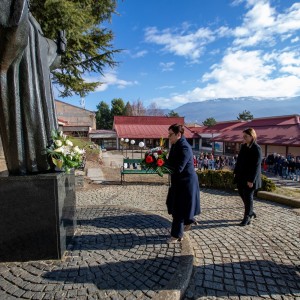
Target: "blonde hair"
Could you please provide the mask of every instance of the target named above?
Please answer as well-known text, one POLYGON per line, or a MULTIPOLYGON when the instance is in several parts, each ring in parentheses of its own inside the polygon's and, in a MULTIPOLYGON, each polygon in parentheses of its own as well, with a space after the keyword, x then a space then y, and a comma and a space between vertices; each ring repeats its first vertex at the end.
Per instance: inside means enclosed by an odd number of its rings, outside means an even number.
POLYGON ((252 128, 248 128, 246 129, 242 132, 252 137, 255 142, 257 139, 257 135, 254 129, 252 128))

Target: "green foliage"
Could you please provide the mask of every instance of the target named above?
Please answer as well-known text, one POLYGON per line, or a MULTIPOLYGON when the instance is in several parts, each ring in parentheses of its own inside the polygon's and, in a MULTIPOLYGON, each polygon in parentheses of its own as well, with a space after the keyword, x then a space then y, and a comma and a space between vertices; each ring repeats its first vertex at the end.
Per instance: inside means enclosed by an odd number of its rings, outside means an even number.
MULTIPOLYGON (((199 171, 198 169, 197 173, 200 185, 203 185, 210 188, 223 189, 232 190, 236 189, 236 184, 234 183, 234 179, 233 172, 229 170, 209 170, 199 171)), ((262 188, 258 190, 271 192, 275 190, 276 188, 274 182, 266 177, 265 175, 262 175, 262 188)))
POLYGON ((199 182, 201 185, 205 185, 207 187, 213 188, 228 189, 232 190, 236 187, 233 181, 233 172, 228 170, 205 170, 203 171, 197 171, 199 182))
POLYGON ((248 121, 246 120, 251 120, 253 119, 253 115, 249 112, 251 111, 244 110, 241 114, 240 112, 237 118, 239 120, 243 120, 248 121))
POLYGON ((53 79, 61 88, 61 96, 64 97, 74 94, 84 96, 89 92, 94 90, 101 83, 97 82, 85 82, 82 77, 84 73, 94 72, 102 74, 105 67, 115 67, 118 63, 114 61, 114 54, 121 51, 112 49, 111 41, 114 39, 113 32, 100 26, 100 24, 111 19, 111 15, 115 13, 117 1, 112 0, 30 0, 30 10, 41 26, 44 34, 48 38, 56 40, 57 36, 59 30, 66 30, 67 46, 66 52, 62 57, 61 68, 53 71, 53 79))
POLYGON ((201 123, 205 126, 209 126, 208 127, 214 126, 217 122, 213 117, 209 117, 211 118, 208 118, 204 121, 201 123))
POLYGON ((125 106, 124 111, 124 115, 127 116, 132 116, 133 112, 132 107, 129 101, 128 101, 125 106))
POLYGON ((258 189, 262 191, 272 192, 276 190, 276 188, 275 184, 272 180, 268 178, 264 175, 262 175, 262 188, 258 189))
POLYGON ((100 152, 100 150, 99 146, 90 141, 89 139, 85 138, 81 138, 71 137, 70 135, 69 140, 74 144, 72 145, 77 146, 81 149, 84 149, 85 151, 85 155, 87 159, 87 160, 91 157, 99 156, 100 152))
POLYGON ((102 101, 97 105, 96 120, 96 128, 99 129, 112 129, 112 117, 110 109, 108 105, 108 104, 103 101, 102 101))
POLYGON ((173 110, 172 110, 165 116, 170 117, 180 117, 178 113, 173 110))
POLYGON ((111 101, 111 113, 112 117, 117 116, 125 115, 124 114, 125 108, 124 101, 120 98, 116 98, 111 101))

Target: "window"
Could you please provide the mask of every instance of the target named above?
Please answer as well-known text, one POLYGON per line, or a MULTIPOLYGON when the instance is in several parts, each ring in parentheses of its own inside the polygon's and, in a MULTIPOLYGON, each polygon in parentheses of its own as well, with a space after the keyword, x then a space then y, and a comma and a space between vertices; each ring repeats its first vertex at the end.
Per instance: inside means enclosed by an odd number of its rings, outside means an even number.
POLYGON ((212 148, 212 143, 210 138, 202 138, 202 147, 205 147, 212 148))

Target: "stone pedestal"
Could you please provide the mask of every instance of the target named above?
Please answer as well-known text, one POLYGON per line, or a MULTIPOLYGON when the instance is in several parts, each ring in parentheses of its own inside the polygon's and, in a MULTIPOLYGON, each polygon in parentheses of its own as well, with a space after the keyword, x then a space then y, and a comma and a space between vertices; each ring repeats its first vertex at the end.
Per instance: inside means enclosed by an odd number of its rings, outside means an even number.
POLYGON ((0 262, 17 261, 60 259, 64 252, 74 233, 76 223, 75 212, 76 201, 75 194, 75 178, 74 174, 66 174, 62 172, 27 176, 0 176, 0 262))

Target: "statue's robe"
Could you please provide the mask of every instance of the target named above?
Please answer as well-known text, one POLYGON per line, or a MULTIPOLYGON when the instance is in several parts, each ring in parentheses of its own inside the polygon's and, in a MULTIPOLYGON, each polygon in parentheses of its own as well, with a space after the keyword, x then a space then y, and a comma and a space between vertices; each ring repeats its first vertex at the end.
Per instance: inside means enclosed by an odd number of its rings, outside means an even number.
POLYGON ((36 173, 42 173, 48 171, 51 163, 45 151, 44 151, 51 139, 51 131, 58 128, 50 75, 50 67, 57 62, 56 43, 44 37, 41 29, 38 23, 29 12, 26 0, 3 0, 1 5, 0 18, 0 134, 8 170, 10 175, 22 175, 36 173))

